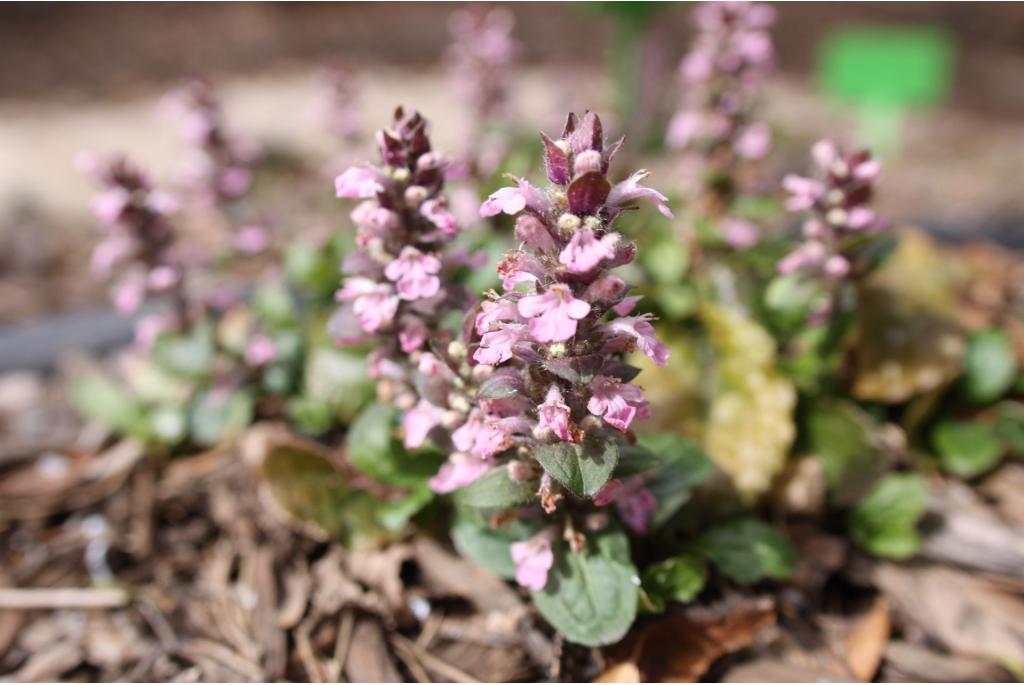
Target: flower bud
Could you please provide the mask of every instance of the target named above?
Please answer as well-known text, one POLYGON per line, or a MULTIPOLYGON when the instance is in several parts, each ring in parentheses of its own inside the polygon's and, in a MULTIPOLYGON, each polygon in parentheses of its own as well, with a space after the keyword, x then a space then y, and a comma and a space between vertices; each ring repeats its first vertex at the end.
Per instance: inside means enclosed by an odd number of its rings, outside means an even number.
POLYGON ((557 246, 543 222, 532 214, 524 214, 517 219, 515 226, 515 234, 517 239, 537 251, 545 252, 554 250, 557 246))
POLYGON ((574 171, 577 176, 591 171, 600 171, 602 164, 601 153, 595 150, 587 150, 580 153, 575 157, 574 164, 574 171))
POLYGON ((422 203, 428 196, 429 192, 425 187, 417 185, 413 185, 406 188, 404 192, 404 198, 407 204, 416 206, 422 203))
POLYGON ((564 236, 576 231, 581 226, 582 222, 578 216, 570 213, 563 213, 558 219, 558 227, 564 236))

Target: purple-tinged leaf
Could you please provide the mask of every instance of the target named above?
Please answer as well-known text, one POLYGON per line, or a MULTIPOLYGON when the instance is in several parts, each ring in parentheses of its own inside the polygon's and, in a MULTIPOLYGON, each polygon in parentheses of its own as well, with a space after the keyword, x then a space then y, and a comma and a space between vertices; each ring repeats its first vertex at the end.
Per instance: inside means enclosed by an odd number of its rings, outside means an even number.
POLYGON ((564 357, 546 360, 542 365, 545 370, 575 385, 586 385, 602 372, 604 356, 593 354, 576 357, 564 357))
POLYGON ((521 374, 518 369, 510 368, 500 368, 493 373, 480 384, 477 394, 477 398, 483 400, 497 400, 510 398, 525 392, 525 385, 521 374))
POLYGON ((579 125, 570 137, 571 148, 576 155, 587 150, 595 150, 601 153, 603 146, 603 133, 601 121, 596 113, 588 111, 584 115, 579 125))

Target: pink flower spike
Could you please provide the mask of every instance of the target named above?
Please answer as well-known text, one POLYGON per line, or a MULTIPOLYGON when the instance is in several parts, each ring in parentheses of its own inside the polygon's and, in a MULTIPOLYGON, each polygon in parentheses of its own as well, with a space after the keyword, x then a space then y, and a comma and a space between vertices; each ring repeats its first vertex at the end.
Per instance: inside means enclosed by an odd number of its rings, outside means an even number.
POLYGON ((424 443, 429 433, 433 428, 441 423, 444 411, 422 398, 413 408, 405 412, 402 419, 402 426, 404 434, 404 446, 408 449, 420 448, 424 443))
POLYGON ((607 199, 606 204, 613 207, 619 207, 625 203, 640 199, 649 200, 655 203, 660 213, 670 219, 675 217, 667 205, 668 198, 656 190, 639 184, 650 174, 645 170, 639 170, 631 175, 628 179, 617 184, 611 189, 607 199))
POLYGON ((131 201, 131 197, 126 189, 119 187, 114 187, 99 194, 95 199, 93 203, 93 213, 100 221, 106 224, 112 224, 117 221, 120 216, 122 211, 128 206, 131 201))
POLYGON ((570 408, 565 404, 562 394, 557 385, 552 385, 547 392, 545 400, 538 408, 539 419, 537 428, 551 430, 561 441, 574 441, 570 427, 570 408))
POLYGON ((554 557, 550 536, 546 532, 537 535, 526 541, 514 543, 510 546, 510 553, 515 566, 515 579, 522 586, 538 592, 543 590, 547 583, 549 572, 554 562, 554 557))
POLYGON ((337 198, 371 198, 383 190, 383 172, 368 166, 352 166, 336 178, 335 183, 337 198))
POLYGON ((590 384, 592 395, 587 406, 588 411, 595 416, 602 416, 607 423, 623 433, 627 431, 633 419, 639 416, 643 418, 650 416, 649 406, 643 396, 642 390, 637 386, 622 383, 614 378, 599 375, 590 384))
POLYGON ((452 454, 441 467, 438 473, 429 480, 429 486, 435 493, 446 494, 470 484, 478 479, 486 473, 490 466, 489 462, 461 452, 457 452, 452 454))
POLYGON ((650 314, 638 316, 618 318, 605 325, 606 330, 615 335, 620 335, 634 338, 640 350, 659 366, 665 366, 670 355, 666 346, 656 338, 654 327, 650 322, 650 314))
POLYGON ((537 342, 561 342, 571 338, 576 334, 578 320, 587 316, 591 309, 590 304, 575 298, 570 287, 561 283, 554 283, 543 294, 524 297, 518 301, 519 314, 529 319, 529 332, 537 342))
POLYGON ((614 258, 615 254, 615 249, 620 239, 619 235, 615 233, 609 233, 598 240, 590 228, 582 228, 574 233, 570 241, 562 251, 559 257, 559 262, 566 266, 571 273, 587 273, 599 265, 602 260, 614 258))
POLYGON ((820 198, 825 191, 824 187, 819 181, 792 174, 783 177, 782 186, 790 195, 785 202, 786 208, 791 211, 799 211, 810 209, 820 198))
POLYGON ((433 297, 440 290, 440 280, 437 275, 441 268, 441 262, 437 257, 431 254, 426 254, 411 246, 405 246, 397 259, 393 260, 385 269, 385 275, 390 280, 396 282, 396 289, 400 297, 405 300, 412 300, 433 297))

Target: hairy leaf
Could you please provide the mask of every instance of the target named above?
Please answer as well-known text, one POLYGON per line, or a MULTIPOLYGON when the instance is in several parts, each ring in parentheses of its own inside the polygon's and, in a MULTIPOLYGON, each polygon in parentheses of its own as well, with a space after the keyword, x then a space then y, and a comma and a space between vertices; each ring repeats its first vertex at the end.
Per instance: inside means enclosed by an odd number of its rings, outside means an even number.
POLYGON ((618 446, 614 441, 605 438, 588 436, 582 444, 560 442, 536 447, 533 456, 552 477, 579 497, 593 497, 610 479, 618 459, 618 446))
POLYGON ((923 515, 927 504, 927 487, 925 481, 916 474, 893 473, 882 478, 867 496, 859 502, 850 514, 850 529, 855 540, 868 551, 878 556, 895 559, 905 559, 913 555, 920 546, 920 537, 915 527, 923 515))
POLYGON ((760 520, 752 518, 740 518, 714 526, 701 535, 696 544, 697 550, 712 562, 726 576, 738 583, 749 584, 766 578, 785 579, 794 572, 796 561, 796 554, 786 538, 774 528, 760 520))
POLYGON ((638 599, 638 584, 637 571, 631 562, 628 539, 621 532, 608 531, 588 536, 587 546, 578 553, 574 552, 562 541, 554 545, 555 560, 544 591, 532 592, 534 603, 543 616, 570 641, 587 646, 599 646, 615 642, 625 634, 635 619, 638 599))

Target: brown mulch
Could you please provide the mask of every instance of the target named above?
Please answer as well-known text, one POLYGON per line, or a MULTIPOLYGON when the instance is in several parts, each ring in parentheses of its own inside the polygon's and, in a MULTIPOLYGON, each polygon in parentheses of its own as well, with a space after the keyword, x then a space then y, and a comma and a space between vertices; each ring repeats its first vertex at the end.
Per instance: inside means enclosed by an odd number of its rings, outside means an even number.
POLYGON ((112 441, 94 426, 80 426, 62 400, 63 380, 20 373, 0 378, 0 678, 18 681, 59 680, 239 681, 450 681, 597 680, 617 682, 692 680, 995 680, 1011 678, 994 655, 1024 655, 1024 580, 1020 557, 1023 466, 1012 462, 984 482, 981 497, 965 487, 938 489, 937 507, 955 505, 957 521, 928 543, 919 561, 902 565, 871 561, 855 552, 845 539, 796 520, 788 526, 802 553, 801 567, 790 585, 751 594, 727 587, 714 588, 712 601, 641 621, 625 641, 602 652, 564 645, 533 612, 523 593, 456 556, 444 542, 422 533, 379 549, 355 552, 305 534, 271 501, 253 466, 267 434, 280 428, 259 425, 235 445, 168 461, 128 441, 112 441), (950 559, 948 552, 975 535, 981 524, 994 543, 1018 548, 978 555, 978 560, 950 559))

